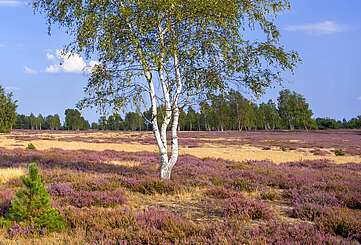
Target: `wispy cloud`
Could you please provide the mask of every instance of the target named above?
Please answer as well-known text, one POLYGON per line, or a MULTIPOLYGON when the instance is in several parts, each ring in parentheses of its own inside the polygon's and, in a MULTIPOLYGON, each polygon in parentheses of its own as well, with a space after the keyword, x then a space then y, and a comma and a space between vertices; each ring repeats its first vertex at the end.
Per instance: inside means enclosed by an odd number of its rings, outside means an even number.
POLYGON ((29 67, 25 66, 24 69, 24 73, 29 75, 33 75, 37 74, 37 71, 29 67))
POLYGON ((360 95, 357 99, 357 100, 361 101, 361 97, 360 95))
POLYGON ((302 32, 313 35, 326 35, 336 33, 343 32, 347 30, 347 27, 343 25, 337 23, 333 21, 324 21, 322 22, 310 24, 296 25, 289 25, 285 27, 286 32, 287 31, 296 32, 302 32))
POLYGON ((1 43, 0 44, 0 48, 4 48, 5 46, 5 44, 1 43))
POLYGON ((9 0, 0 0, 0 8, 1 6, 10 7, 15 7, 20 6, 25 3, 23 2, 25 1, 9 0))

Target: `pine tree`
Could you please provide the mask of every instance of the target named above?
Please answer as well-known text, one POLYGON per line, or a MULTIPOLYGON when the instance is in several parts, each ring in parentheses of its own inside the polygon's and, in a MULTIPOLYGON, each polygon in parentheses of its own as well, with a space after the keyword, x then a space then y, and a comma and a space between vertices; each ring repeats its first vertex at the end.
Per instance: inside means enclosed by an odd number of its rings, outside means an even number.
POLYGON ((21 177, 24 187, 17 192, 15 198, 12 202, 7 217, 10 220, 18 222, 21 224, 33 225, 37 228, 45 228, 49 231, 53 231, 63 229, 65 225, 63 219, 57 210, 51 207, 51 199, 49 193, 48 193, 39 173, 36 163, 31 163, 29 166, 29 176, 25 176, 21 177))
POLYGON ((10 93, 6 93, 4 88, 0 85, 0 133, 9 133, 12 129, 15 124, 16 118, 16 107, 17 109, 16 101, 14 101, 12 97, 13 95, 10 93))

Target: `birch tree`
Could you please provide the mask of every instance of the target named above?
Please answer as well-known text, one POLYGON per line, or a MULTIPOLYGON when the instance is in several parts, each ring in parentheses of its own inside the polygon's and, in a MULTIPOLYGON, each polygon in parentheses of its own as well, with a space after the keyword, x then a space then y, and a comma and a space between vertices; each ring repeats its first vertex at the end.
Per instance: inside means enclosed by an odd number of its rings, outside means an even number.
POLYGON ((307 129, 312 126, 312 117, 313 113, 311 109, 304 96, 295 92, 286 89, 281 91, 278 100, 278 104, 279 114, 284 124, 288 126, 290 130, 295 130, 295 128, 302 128, 307 129))
POLYGON ((150 103, 152 115, 150 121, 159 150, 160 160, 160 178, 170 179, 172 170, 178 159, 178 137, 177 133, 180 110, 186 104, 208 93, 217 93, 228 89, 232 86, 242 86, 258 95, 273 83, 282 81, 281 74, 282 70, 293 70, 299 59, 297 53, 287 51, 279 43, 279 32, 273 20, 279 13, 290 9, 289 0, 83 0, 34 0, 34 8, 46 16, 50 27, 55 24, 60 24, 75 40, 66 47, 67 52, 84 53, 88 58, 95 57, 100 61, 92 70, 88 84, 85 90, 86 97, 79 103, 80 107, 96 107, 100 110, 116 110, 130 103, 150 103), (253 40, 247 36, 253 31, 265 33, 263 40, 253 40), (165 116, 161 124, 157 121, 158 107, 165 108, 165 116), (167 129, 171 130, 171 142, 167 141, 167 129))

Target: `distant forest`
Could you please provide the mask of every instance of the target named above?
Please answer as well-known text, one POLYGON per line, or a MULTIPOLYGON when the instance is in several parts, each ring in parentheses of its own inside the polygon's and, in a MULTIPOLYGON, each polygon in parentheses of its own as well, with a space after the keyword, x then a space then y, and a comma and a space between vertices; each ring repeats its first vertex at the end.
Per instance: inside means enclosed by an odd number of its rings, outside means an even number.
MULTIPOLYGON (((275 130, 286 129, 290 130, 301 129, 335 129, 346 128, 350 129, 361 128, 361 116, 348 120, 339 120, 328 118, 313 118, 313 113, 304 96, 298 93, 287 90, 282 90, 279 95, 276 102, 270 100, 266 103, 257 104, 247 99, 240 93, 236 91, 220 95, 210 95, 206 99, 195 106, 189 106, 181 110, 179 122, 179 130, 184 131, 206 131, 243 130, 275 130)), ((151 111, 132 111, 126 113, 123 119, 120 114, 115 114, 108 116, 102 116, 97 123, 90 124, 81 114, 77 109, 65 109, 65 121, 62 125, 58 114, 45 116, 40 114, 36 116, 34 114, 26 115, 16 115, 15 129, 50 130, 109 130, 116 131, 120 130, 141 131, 151 131, 151 111)), ((158 119, 162 122, 162 116, 165 112, 163 108, 158 108, 161 112, 158 119)))

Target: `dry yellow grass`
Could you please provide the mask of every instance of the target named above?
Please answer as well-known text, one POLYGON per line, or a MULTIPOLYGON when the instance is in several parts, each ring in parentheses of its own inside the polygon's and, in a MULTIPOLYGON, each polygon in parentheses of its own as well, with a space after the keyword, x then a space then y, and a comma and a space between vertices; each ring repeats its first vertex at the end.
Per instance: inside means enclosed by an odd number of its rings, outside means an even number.
MULTIPOLYGON (((361 163, 361 156, 336 156, 331 153, 325 156, 316 156, 309 151, 312 149, 303 149, 305 152, 297 151, 285 151, 275 148, 270 150, 266 150, 252 146, 244 146, 221 145, 222 139, 216 139, 213 144, 205 144, 199 147, 193 148, 180 148, 180 154, 189 154, 201 158, 218 158, 235 161, 262 160, 268 160, 277 163, 282 163, 294 161, 311 160, 326 159, 340 164, 354 162, 361 163)), ((86 150, 99 151, 110 150, 130 152, 139 152, 143 151, 152 152, 157 152, 157 147, 154 145, 135 143, 97 143, 74 141, 62 141, 61 139, 70 137, 79 136, 78 134, 70 133, 53 134, 45 133, 36 135, 48 138, 45 140, 34 140, 30 142, 35 145, 38 150, 45 150, 53 148, 60 148, 66 150, 86 150)), ((98 140, 104 138, 125 138, 134 135, 142 137, 149 137, 149 133, 127 133, 98 132, 94 133, 82 133, 81 137, 93 138, 98 140)), ((25 148, 30 141, 15 140, 7 135, 0 135, 0 146, 8 149, 21 148, 25 148)), ((130 163, 130 166, 136 166, 136 164, 130 163)), ((125 164, 115 162, 112 164, 125 164)), ((22 133, 25 135, 31 136, 30 134, 22 133)))
POLYGON ((120 161, 112 160, 114 161, 109 161, 108 164, 111 164, 125 167, 129 167, 131 168, 140 166, 141 164, 140 162, 132 161, 120 161))
POLYGON ((3 184, 9 181, 10 180, 18 178, 21 176, 25 175, 25 170, 22 168, 6 168, 4 169, 0 169, 0 184, 3 184))
POLYGON ((84 244, 85 238, 86 240, 86 235, 84 231, 81 231, 74 234, 70 235, 64 232, 65 233, 53 233, 37 238, 25 238, 21 237, 13 238, 8 238, 4 230, 0 230, 0 245, 41 245, 80 245, 84 244))
POLYGON ((361 162, 361 156, 336 156, 330 153, 329 155, 325 156, 316 156, 309 152, 310 149, 304 152, 298 151, 284 151, 275 148, 270 150, 264 150, 260 148, 251 146, 233 146, 211 145, 205 145, 198 148, 191 148, 181 149, 181 154, 189 154, 201 158, 205 158, 209 157, 214 158, 219 158, 227 160, 243 162, 245 161, 254 160, 260 161, 264 160, 271 161, 275 163, 282 163, 306 160, 310 160, 325 159, 332 161, 339 164, 346 163, 357 162, 355 163, 361 162))
MULTIPOLYGON (((73 141, 72 142, 53 140, 32 140, 31 143, 34 144, 37 150, 45 150, 53 148, 58 148, 66 150, 86 150, 99 151, 110 150, 131 152, 148 151, 156 151, 156 147, 152 145, 147 145, 127 143, 126 144, 104 143, 93 143, 73 141)), ((7 149, 24 148, 31 142, 28 141, 17 141, 13 139, 4 137, 5 136, 0 136, 0 147, 3 147, 7 149)))
POLYGON ((129 207, 133 209, 145 209, 151 206, 166 206, 168 207, 176 205, 198 202, 204 194, 206 189, 197 188, 193 188, 192 190, 187 191, 183 191, 172 195, 160 194, 145 195, 140 193, 124 190, 128 199, 129 203, 129 207))
POLYGON ((214 217, 204 205, 205 197, 206 199, 205 192, 208 190, 204 188, 192 188, 191 190, 185 191, 171 195, 161 194, 145 195, 138 193, 125 190, 128 201, 128 207, 133 210, 143 210, 147 209, 151 207, 164 208, 172 211, 192 221, 197 222, 208 220, 213 220, 220 217, 214 217))

